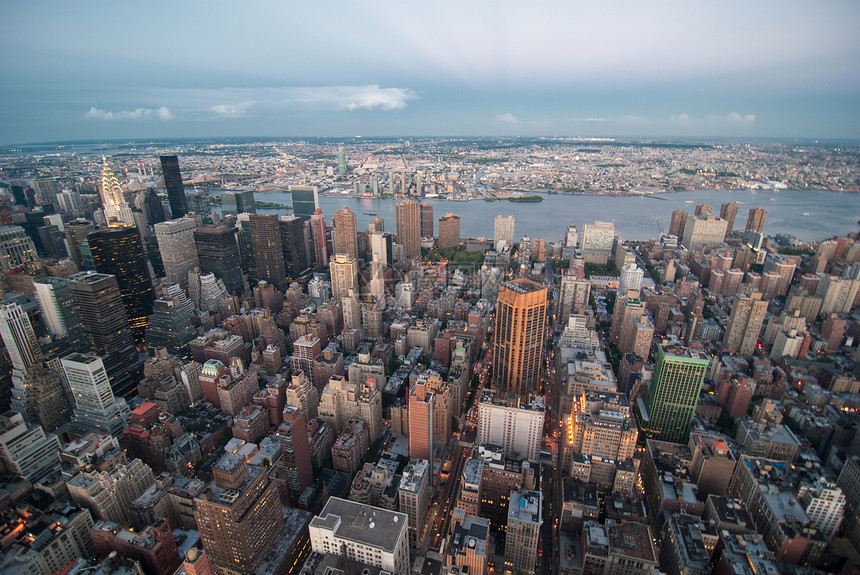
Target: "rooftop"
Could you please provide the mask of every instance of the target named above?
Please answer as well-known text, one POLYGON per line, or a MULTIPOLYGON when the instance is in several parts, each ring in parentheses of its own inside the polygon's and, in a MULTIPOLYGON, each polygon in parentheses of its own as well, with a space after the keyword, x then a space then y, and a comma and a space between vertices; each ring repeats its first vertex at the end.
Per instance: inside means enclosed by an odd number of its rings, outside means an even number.
POLYGON ((332 531, 336 537, 347 540, 378 548, 387 552, 394 552, 398 541, 408 528, 408 515, 342 499, 333 496, 328 501, 319 515, 311 520, 310 527, 324 529, 332 531))

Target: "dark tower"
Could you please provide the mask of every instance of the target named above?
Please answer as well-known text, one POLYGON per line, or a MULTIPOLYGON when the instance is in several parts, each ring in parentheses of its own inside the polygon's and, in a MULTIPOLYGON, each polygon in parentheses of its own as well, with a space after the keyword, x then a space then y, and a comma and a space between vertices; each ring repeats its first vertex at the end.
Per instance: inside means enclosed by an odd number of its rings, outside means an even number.
POLYGON ((185 216, 187 212, 187 204, 180 170, 177 156, 173 155, 167 156, 160 156, 165 184, 171 209, 173 219, 185 216))
POLYGON ((194 233, 194 239, 196 244, 201 272, 213 273, 224 282, 226 288, 230 293, 237 294, 243 292, 243 282, 240 259, 235 230, 223 225, 200 227, 194 233))
POLYGON ((146 194, 144 200, 144 212, 148 225, 152 226, 152 225, 166 221, 163 205, 161 199, 155 191, 154 189, 150 189, 144 193, 146 194))
POLYGON ((305 248, 304 235, 304 221, 296 216, 284 216, 279 221, 281 236, 283 253, 283 257, 287 267, 287 273, 293 279, 297 278, 300 274, 308 269, 309 265, 305 248))
POLYGON ((136 227, 120 227, 96 230, 87 236, 96 271, 102 274, 114 275, 120 291, 130 327, 135 339, 139 342, 143 342, 148 320, 153 311, 154 292, 146 264, 143 246, 136 227))

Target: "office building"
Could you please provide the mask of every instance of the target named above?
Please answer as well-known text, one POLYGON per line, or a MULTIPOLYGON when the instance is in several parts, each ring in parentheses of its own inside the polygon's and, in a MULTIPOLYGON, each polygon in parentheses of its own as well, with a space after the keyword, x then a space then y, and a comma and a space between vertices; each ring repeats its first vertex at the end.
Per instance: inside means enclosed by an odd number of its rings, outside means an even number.
POLYGON ((405 199, 396 206, 397 237, 396 242, 403 246, 403 250, 404 258, 408 259, 417 258, 420 254, 421 242, 421 225, 420 206, 415 202, 409 199, 405 199))
POLYGON ((164 183, 167 193, 172 216, 174 218, 182 218, 188 212, 185 192, 177 156, 173 155, 160 156, 164 179, 164 183))
POLYGON ((106 158, 103 157, 103 164, 100 185, 101 197, 104 209, 104 213, 105 219, 110 227, 134 226, 135 222, 131 208, 126 202, 122 189, 117 179, 108 165, 106 158))
POLYGON ((206 273, 214 273, 217 278, 222 280, 227 291, 232 294, 239 294, 244 290, 240 257, 236 235, 236 231, 224 225, 200 227, 194 231, 194 242, 196 247, 200 271, 206 273))
POLYGON ((451 525, 448 537, 448 544, 445 549, 443 560, 443 569, 447 569, 449 573, 455 568, 461 573, 467 573, 471 575, 486 575, 488 571, 488 562, 490 551, 490 525, 488 521, 466 513, 463 509, 455 508, 452 513, 451 525))
POLYGON ((763 208, 750 208, 748 218, 745 228, 745 231, 759 233, 763 233, 763 228, 768 211, 763 208))
POLYGON ((329 256, 327 232, 324 214, 321 209, 317 208, 310 217, 310 235, 313 248, 314 264, 317 267, 324 267, 328 265, 329 261, 329 256))
POLYGON ((741 293, 736 296, 722 342, 724 351, 729 352, 735 352, 747 359, 752 357, 757 345, 767 310, 768 302, 762 299, 762 293, 754 292, 749 295, 741 293))
POLYGON ((203 546, 221 573, 255 574, 280 537, 284 522, 276 484, 270 480, 263 468, 248 466, 245 457, 227 453, 211 468, 214 479, 200 496, 195 499, 195 517, 203 546))
POLYGON ((319 207, 318 191, 316 187, 297 185, 290 185, 289 190, 291 195, 293 210, 295 215, 305 221, 309 221, 312 215, 319 207))
POLYGON ((87 345, 86 340, 71 293, 68 280, 64 278, 49 277, 40 279, 34 281, 34 294, 38 302, 46 328, 53 338, 57 339, 66 338, 72 351, 83 351, 87 345))
POLYGON ((369 448, 368 426, 361 419, 350 419, 332 445, 332 465, 334 470, 341 471, 352 477, 359 467, 369 448))
POLYGON ((366 379, 360 383, 356 384, 346 380, 341 376, 332 376, 324 387, 319 397, 318 411, 319 417, 330 424, 336 433, 340 433, 345 427, 348 421, 354 419, 362 420, 367 426, 371 444, 382 436, 382 410, 381 391, 377 389, 374 382, 370 382, 366 379))
POLYGON ((55 434, 45 432, 42 426, 37 423, 26 423, 22 414, 10 411, 0 414, 0 459, 8 472, 19 478, 33 482, 43 476, 59 463, 60 442, 55 434))
POLYGON ((250 231, 255 263, 255 277, 248 279, 252 284, 264 280, 279 287, 284 288, 286 283, 286 274, 281 234, 277 215, 251 214, 249 218, 250 231))
POLYGON ((356 260, 359 260, 356 214, 347 207, 334 213, 334 246, 333 250, 336 255, 343 254, 356 260))
POLYGON ((119 555, 137 561, 147 575, 173 575, 181 565, 181 560, 169 521, 165 518, 160 518, 152 525, 147 525, 138 531, 127 529, 113 522, 98 521, 88 531, 99 556, 106 557, 119 555))
POLYGON ((84 471, 73 477, 67 484, 69 495, 74 502, 90 510, 94 518, 130 526, 131 521, 129 512, 133 501, 156 483, 151 468, 139 459, 134 459, 126 464, 119 464, 109 471, 84 471))
POLYGON ((509 499, 504 558, 505 558, 505 568, 521 573, 534 573, 537 560, 537 550, 539 546, 540 530, 542 522, 542 493, 534 491, 511 491, 509 499))
POLYGON ((100 432, 118 437, 129 423, 130 411, 124 399, 115 397, 105 370, 103 360, 97 356, 74 353, 61 358, 61 365, 75 400, 75 404, 71 425, 72 429, 80 433, 100 432))
POLYGON ((432 206, 425 202, 420 203, 421 233, 421 238, 430 238, 434 237, 434 211, 432 206))
MULTIPOLYGON (((65 224, 65 233, 68 244, 70 257, 80 269, 84 269, 81 253, 81 243, 87 241, 87 237, 91 232, 95 231, 95 227, 92 221, 78 218, 65 224)), ((3 231, 0 227, 0 238, 2 238, 3 231)))
POLYGON ((0 267, 2 271, 7 272, 11 269, 22 266, 37 259, 37 251, 33 240, 26 232, 23 227, 10 225, 0 227, 0 267))
MULTIPOLYGON (((499 446, 505 456, 532 462, 539 462, 546 407, 542 397, 537 396, 525 397, 510 394, 503 396, 492 390, 482 390, 478 406, 476 443, 483 445, 492 445, 499 446)), ((410 425, 412 415, 410 409, 410 425)))
POLYGON ((167 219, 164 211, 164 207, 161 199, 155 190, 151 188, 147 191, 142 192, 143 196, 142 205, 144 215, 147 225, 152 226, 155 224, 163 222, 167 219))
POLYGON ((283 252, 283 256, 286 266, 287 275, 293 279, 297 278, 308 270, 310 266, 307 255, 305 243, 304 224, 303 220, 294 215, 285 215, 280 217, 279 222, 283 252))
POLYGON ((88 235, 87 239, 96 271, 100 274, 108 274, 114 276, 132 335, 136 341, 142 342, 149 317, 152 313, 152 304, 155 297, 144 254, 142 243, 136 227, 120 227, 96 230, 88 235))
POLYGON ((155 300, 153 307, 153 313, 149 319, 149 324, 145 336, 146 345, 150 349, 166 348, 168 353, 177 357, 183 357, 189 354, 189 343, 197 336, 197 332, 192 326, 188 312, 179 299, 167 296, 155 300))
POLYGON ((738 203, 722 203, 720 213, 720 218, 726 221, 726 235, 731 234, 734 228, 735 221, 738 211, 738 203))
POLYGON ((433 462, 434 456, 434 435, 433 416, 435 409, 435 394, 429 390, 426 379, 420 379, 411 387, 408 398, 408 409, 409 419, 408 424, 409 456, 413 459, 424 459, 433 462))
POLYGON ((406 514, 391 511, 335 497, 331 497, 326 503, 320 514, 312 519, 309 526, 310 541, 313 551, 317 553, 329 553, 385 570, 392 575, 408 575, 411 566, 409 552, 408 519, 406 514))
POLYGON ((166 276, 170 283, 178 283, 183 289, 188 290, 188 271, 200 266, 195 239, 195 233, 197 229, 197 222, 191 218, 184 217, 153 225, 166 276))
POLYGON ((615 232, 614 221, 605 222, 601 221, 596 221, 592 224, 587 224, 583 226, 582 235, 580 241, 580 245, 582 254, 586 263, 596 263, 604 266, 609 260, 612 254, 612 249, 615 237, 615 232))
POLYGON ((346 175, 347 169, 344 147, 339 147, 337 154, 337 171, 338 175, 346 175))
POLYGON ((249 189, 244 191, 225 191, 220 195, 223 214, 234 214, 247 213, 252 214, 256 213, 256 202, 254 196, 254 192, 249 189))
POLYGON ((505 217, 500 214, 495 217, 494 228, 494 249, 500 252, 503 246, 513 247, 514 240, 515 224, 514 216, 510 214, 505 217))
POLYGON ((438 247, 441 249, 454 248, 460 245, 460 217, 449 212, 443 217, 439 219, 439 228, 438 247))
POLYGON ((845 535, 856 548, 860 547, 860 456, 852 455, 847 458, 837 479, 837 484, 844 494, 845 500, 843 525, 845 535))
POLYGON ((727 222, 710 212, 695 216, 687 219, 684 226, 684 232, 682 238, 682 242, 685 247, 690 250, 700 250, 706 245, 710 245, 723 243, 728 232, 727 226, 727 222))
POLYGON ((686 210, 677 210, 672 212, 669 229, 668 233, 679 239, 683 238, 684 230, 689 214, 686 210))
MULTIPOLYGON (((280 443, 282 456, 278 464, 285 479, 290 500, 296 504, 303 491, 313 483, 313 465, 310 452, 306 419, 304 413, 297 407, 289 405, 283 410, 283 423, 278 427, 277 437, 280 443)), ((318 465, 322 463, 318 461, 318 465)))
POLYGON ((102 356, 115 395, 126 396, 134 392, 141 366, 121 295, 115 276, 91 272, 80 272, 69 277, 69 284, 82 326, 93 351, 102 356))
POLYGON ((495 352, 493 356, 493 375, 495 388, 503 393, 526 394, 538 390, 545 335, 547 299, 547 287, 526 279, 517 279, 500 284, 496 308, 495 352))
POLYGON ((687 440, 701 389, 710 360, 707 353, 665 343, 657 348, 654 373, 651 380, 647 385, 644 398, 638 398, 640 421, 639 427, 648 437, 673 442, 683 442, 687 440))

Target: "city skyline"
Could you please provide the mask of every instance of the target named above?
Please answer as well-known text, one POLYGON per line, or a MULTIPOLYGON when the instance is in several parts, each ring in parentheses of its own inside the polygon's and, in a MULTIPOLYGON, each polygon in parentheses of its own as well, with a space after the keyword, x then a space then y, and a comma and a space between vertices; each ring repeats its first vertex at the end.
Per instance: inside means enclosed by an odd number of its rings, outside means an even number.
POLYGON ((168 18, 156 5, 149 11, 113 4, 87 11, 56 3, 48 14, 25 5, 5 7, 6 21, 14 24, 2 40, 5 86, 1 93, 0 144, 67 140, 236 136, 461 136, 769 137, 854 138, 860 133, 856 110, 860 48, 852 38, 860 7, 849 2, 829 2, 826 9, 801 2, 724 3, 703 8, 665 2, 654 5, 573 6, 550 1, 528 6, 511 3, 434 4, 434 9, 387 2, 284 7, 267 2, 236 11, 192 2, 171 8, 168 18), (159 41, 129 41, 136 36, 148 37, 157 29, 159 41), (41 29, 39 43, 29 42, 28 30, 41 29), (319 21, 319 27, 296 24, 319 21))

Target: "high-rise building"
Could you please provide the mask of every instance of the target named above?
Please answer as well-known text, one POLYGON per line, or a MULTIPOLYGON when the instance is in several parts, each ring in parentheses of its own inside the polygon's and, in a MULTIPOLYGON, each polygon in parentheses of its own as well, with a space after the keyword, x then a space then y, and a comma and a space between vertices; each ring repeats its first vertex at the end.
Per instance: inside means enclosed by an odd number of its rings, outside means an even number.
POLYGON ((428 460, 412 458, 409 462, 403 472, 398 489, 398 510, 407 515, 409 526, 409 540, 412 547, 419 547, 425 531, 432 492, 431 482, 432 474, 428 460))
POLYGON ((603 221, 596 221, 592 224, 587 224, 583 226, 582 235, 580 242, 582 255, 587 263, 594 263, 605 265, 611 256, 615 235, 614 221, 605 222, 603 221))
POLYGON ((502 242, 509 247, 513 246, 514 241, 515 221, 514 216, 510 214, 504 218, 501 214, 498 214, 495 219, 494 228, 494 247, 497 251, 501 249, 502 242))
POLYGON ((164 208, 162 201, 155 189, 151 188, 147 191, 143 192, 144 196, 142 202, 143 206, 143 210, 146 221, 149 226, 165 221, 167 219, 165 215, 164 208))
POLYGON ((109 226, 133 226, 135 223, 132 211, 130 207, 125 200, 122 189, 117 179, 108 165, 106 158, 103 157, 103 163, 101 181, 101 196, 104 208, 104 212, 105 218, 109 226))
POLYGON ((287 275, 292 278, 296 278, 308 270, 309 266, 305 243, 304 226, 303 220, 294 215, 285 215, 280 217, 279 224, 281 232, 283 255, 286 266, 287 275))
MULTIPOLYGON (((74 262, 78 265, 78 267, 83 269, 83 263, 81 255, 81 243, 87 241, 87 236, 96 229, 92 221, 84 219, 76 219, 65 224, 65 232, 68 243, 70 256, 74 262)), ((0 234, 2 234, 2 229, 0 229, 0 234)))
POLYGON ((302 493, 313 481, 313 467, 310 452, 305 415, 299 408, 290 405, 285 408, 283 414, 283 423, 279 426, 277 436, 281 446, 282 455, 279 464, 286 479, 290 500, 296 503, 302 493))
POLYGON ((194 233, 194 239, 196 246, 200 270, 205 273, 213 273, 224 282, 225 288, 232 294, 239 294, 244 290, 237 239, 235 230, 224 225, 199 227, 194 233))
POLYGON ((313 246, 314 262, 317 267, 323 267, 329 264, 329 256, 326 225, 324 215, 321 209, 317 208, 310 217, 310 226, 311 238, 313 246))
POLYGON ((37 256, 37 252, 35 244, 33 240, 26 232, 23 227, 17 226, 4 226, 0 228, 0 268, 4 271, 8 271, 13 268, 21 266, 28 262, 36 261, 37 256))
POLYGON ((345 254, 351 258, 358 259, 358 242, 357 235, 356 214, 347 207, 334 213, 334 254, 345 254))
POLYGON ((392 511, 331 496, 326 503, 320 514, 312 519, 309 526, 310 543, 315 553, 329 553, 381 569, 392 575, 408 575, 411 566, 409 550, 408 519, 406 514, 392 511))
POLYGON ((163 171, 164 181, 173 218, 180 218, 186 215, 187 211, 187 203, 177 155, 162 155, 160 159, 163 171))
POLYGON ((768 211, 763 208, 750 208, 748 218, 745 228, 745 231, 749 231, 759 233, 763 233, 763 228, 768 211))
POLYGON ((18 303, 10 302, 0 303, 0 333, 9 355, 14 369, 21 372, 26 372, 29 368, 42 362, 43 357, 40 345, 28 315, 18 303))
POLYGON ((76 403, 71 428, 81 433, 92 432, 106 433, 118 437, 129 423, 130 411, 124 399, 115 397, 110 385, 102 359, 97 356, 74 353, 61 358, 62 367, 76 403))
POLYGON ((339 253, 331 260, 330 269, 332 289, 332 296, 335 301, 340 301, 343 297, 347 296, 350 290, 357 294, 359 293, 358 276, 358 262, 355 258, 339 253))
POLYGON ((425 237, 430 238, 434 237, 434 212, 433 207, 425 202, 420 203, 421 233, 421 237, 425 237))
POLYGON ((689 218, 685 222, 682 242, 685 247, 691 250, 698 250, 707 244, 718 244, 723 242, 728 232, 727 222, 710 212, 701 215, 689 218))
POLYGON ((415 202, 409 199, 405 199, 396 206, 397 234, 397 242, 403 246, 404 257, 408 259, 414 258, 420 256, 421 238, 421 223, 420 206, 415 202))
POLYGON ((345 154, 345 151, 343 147, 339 147, 337 154, 337 169, 338 175, 345 175, 347 170, 345 154))
POLYGON ((500 446, 504 455, 518 459, 533 462, 539 461, 545 414, 545 405, 541 397, 535 396, 528 398, 512 395, 505 396, 490 390, 483 390, 478 406, 477 429, 476 442, 483 445, 493 445, 500 446))
POLYGON ((285 287, 286 275, 281 238, 281 233, 277 215, 251 214, 249 218, 251 239, 253 248, 256 276, 249 279, 253 284, 263 279, 281 288, 285 287))
POLYGON ((389 266, 393 261, 393 244, 391 234, 379 231, 370 233, 371 261, 378 261, 385 266, 389 266))
POLYGON ((534 573, 537 560, 537 550, 539 546, 540 529, 542 522, 542 493, 534 491, 511 491, 509 500, 507 524, 505 540, 505 568, 518 573, 534 573))
POLYGON ((82 326, 93 350, 103 358, 113 391, 116 395, 127 396, 135 391, 141 365, 119 288, 115 276, 91 272, 80 272, 69 277, 69 284, 82 326))
POLYGON ((460 217, 449 212, 443 217, 439 219, 439 229, 438 246, 440 249, 453 248, 459 246, 460 242, 460 217))
POLYGON ((189 343, 196 337, 197 333, 191 325, 189 313, 178 298, 166 296, 155 300, 153 307, 153 313, 150 317, 145 337, 147 347, 151 349, 166 348, 168 353, 177 357, 183 357, 189 354, 189 343))
POLYGON ((49 277, 34 280, 35 295, 42 312, 42 317, 49 333, 55 338, 67 338, 71 349, 75 351, 83 351, 87 345, 86 340, 71 293, 68 280, 64 278, 49 277))
POLYGON ((723 340, 723 349, 727 351, 736 352, 744 358, 751 358, 755 350, 765 317, 768 304, 767 300, 762 300, 762 293, 754 292, 749 295, 741 293, 736 296, 723 340))
POLYGON ((109 471, 85 471, 74 476, 67 484, 69 495, 74 502, 90 510, 94 518, 126 525, 131 525, 129 512, 132 502, 148 489, 156 483, 151 468, 139 459, 134 459, 126 464, 119 464, 109 471))
POLYGON ((645 397, 638 399, 640 422, 640 429, 650 438, 673 442, 686 442, 688 437, 700 392, 710 360, 707 353, 665 343, 657 348, 654 374, 646 388, 645 397))
POLYGON ((312 215, 319 207, 318 191, 316 187, 297 185, 290 185, 289 190, 291 194, 293 210, 295 215, 305 221, 309 221, 312 215))
POLYGON ((108 274, 113 276, 119 289, 132 334, 137 342, 142 342, 149 317, 152 313, 152 303, 154 299, 154 292, 143 254, 143 247, 136 227, 121 227, 96 230, 88 235, 88 243, 96 271, 100 274, 108 274))
POLYGON ((686 210, 677 210, 672 212, 672 214, 668 233, 675 236, 680 239, 683 238, 684 230, 689 214, 686 210))
POLYGON ((409 444, 409 458, 432 461, 434 457, 434 435, 433 416, 435 409, 435 394, 429 390, 426 379, 419 379, 412 387, 408 396, 409 430, 408 436, 409 444))
POLYGON ((194 499, 195 517, 203 545, 220 572, 254 575, 278 540, 283 526, 283 518, 276 484, 270 480, 263 468, 249 467, 244 456, 227 453, 212 468, 214 479, 200 496, 194 499))
POLYGON ((731 234, 734 228, 735 221, 738 211, 738 204, 734 203, 724 203, 721 205, 720 216, 721 219, 726 220, 727 224, 726 231, 727 235, 731 234))
POLYGON ((252 214, 256 213, 256 201, 254 197, 254 192, 249 189, 244 191, 226 191, 221 194, 222 210, 222 214, 232 214, 247 213, 252 214))
POLYGON ((20 478, 30 481, 34 481, 52 469, 59 461, 60 444, 56 435, 46 432, 38 423, 30 424, 26 423, 22 414, 9 411, 0 415, 0 458, 8 472, 20 478))
POLYGON ((503 393, 526 394, 536 390, 539 384, 545 334, 547 299, 547 287, 526 279, 519 279, 500 283, 496 309, 495 351, 493 357, 493 376, 496 389, 503 393))
POLYGON ((191 218, 183 217, 154 225, 154 230, 157 240, 166 276, 169 282, 178 284, 184 289, 188 290, 188 271, 200 266, 195 239, 195 233, 197 229, 197 222, 191 218))

